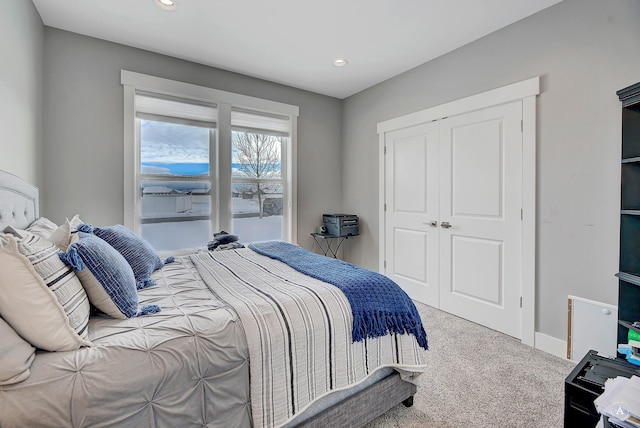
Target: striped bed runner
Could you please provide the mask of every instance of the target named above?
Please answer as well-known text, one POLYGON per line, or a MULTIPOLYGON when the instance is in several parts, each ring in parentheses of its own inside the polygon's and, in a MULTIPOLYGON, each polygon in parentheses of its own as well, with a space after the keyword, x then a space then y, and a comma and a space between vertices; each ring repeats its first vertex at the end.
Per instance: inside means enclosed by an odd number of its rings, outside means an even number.
POLYGON ((367 339, 353 343, 352 338, 353 319, 349 302, 341 291, 334 286, 302 274, 281 262, 259 254, 247 248, 234 250, 199 253, 190 256, 207 286, 219 297, 235 309, 243 324, 249 348, 251 384, 250 388, 253 423, 254 427, 274 427, 283 425, 305 409, 315 400, 332 391, 343 389, 361 382, 379 367, 394 367, 417 375, 426 369, 421 360, 421 350, 413 335, 397 334, 367 339))

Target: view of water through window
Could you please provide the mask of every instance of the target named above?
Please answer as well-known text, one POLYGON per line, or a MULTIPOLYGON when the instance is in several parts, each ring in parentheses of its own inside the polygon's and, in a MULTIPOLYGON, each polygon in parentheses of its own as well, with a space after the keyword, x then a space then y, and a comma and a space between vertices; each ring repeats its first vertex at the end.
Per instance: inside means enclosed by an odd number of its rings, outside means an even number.
MULTIPOLYGON (((141 120, 140 136, 141 140, 140 166, 141 178, 140 182, 142 235, 157 251, 203 248, 212 237, 211 218, 217 215, 211 204, 211 175, 210 140, 212 133, 210 128, 148 120, 141 120)), ((245 243, 282 238, 283 200, 281 174, 281 150, 282 138, 258 133, 234 131, 232 145, 232 194, 233 230, 229 231, 239 236, 241 242, 245 243)))

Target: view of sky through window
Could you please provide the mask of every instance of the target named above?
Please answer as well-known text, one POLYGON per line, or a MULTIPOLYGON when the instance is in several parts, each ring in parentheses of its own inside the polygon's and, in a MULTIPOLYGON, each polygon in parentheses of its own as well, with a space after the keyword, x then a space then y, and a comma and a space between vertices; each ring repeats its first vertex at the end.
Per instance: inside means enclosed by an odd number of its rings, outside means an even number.
MULTIPOLYGON (((211 236, 210 223, 211 213, 210 148, 211 128, 149 120, 140 120, 140 164, 142 200, 141 212, 142 222, 142 235, 158 250, 201 247, 206 243, 205 236, 211 236)), ((232 144, 232 177, 253 181, 233 182, 232 189, 233 232, 241 236, 245 242, 282 238, 282 208, 281 155, 283 138, 254 132, 233 131, 232 144)))
POLYGON ((141 120, 141 173, 146 174, 195 175, 209 175, 209 128, 146 120, 141 120))

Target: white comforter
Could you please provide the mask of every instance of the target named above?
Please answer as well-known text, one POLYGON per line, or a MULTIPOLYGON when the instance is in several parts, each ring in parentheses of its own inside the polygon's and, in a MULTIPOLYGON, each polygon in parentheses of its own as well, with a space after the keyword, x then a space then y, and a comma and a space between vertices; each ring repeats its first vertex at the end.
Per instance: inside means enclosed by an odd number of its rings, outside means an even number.
POLYGON ((249 249, 194 254, 191 258, 205 282, 218 297, 231 305, 240 316, 249 345, 251 384, 251 403, 254 427, 280 426, 305 409, 314 400, 332 391, 343 389, 361 382, 378 368, 391 367, 402 369, 406 380, 413 379, 426 368, 421 361, 421 351, 413 335, 391 335, 352 343, 351 331, 353 319, 350 306, 345 296, 338 288, 300 273, 283 263, 258 254, 249 249))

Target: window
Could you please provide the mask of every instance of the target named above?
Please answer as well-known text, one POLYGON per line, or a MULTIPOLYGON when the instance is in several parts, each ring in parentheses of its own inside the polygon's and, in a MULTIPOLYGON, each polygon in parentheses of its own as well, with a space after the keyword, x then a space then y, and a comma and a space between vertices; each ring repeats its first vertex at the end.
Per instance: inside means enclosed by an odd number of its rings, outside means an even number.
POLYGON ((138 205, 140 234, 158 251, 166 251, 196 248, 202 245, 203 236, 211 236, 216 215, 212 211, 215 184, 213 180, 215 144, 217 110, 215 105, 147 93, 140 91, 135 96, 137 148, 139 152, 138 181, 139 200, 138 205))
POLYGON ((205 247, 215 231, 223 230, 237 234, 243 243, 273 239, 295 242, 295 134, 298 107, 130 72, 122 70, 122 78, 125 94, 125 224, 150 242, 158 251, 168 253, 205 247))
POLYGON ((283 209, 285 201, 285 192, 286 162, 283 162, 283 155, 289 142, 289 119, 285 117, 232 109, 231 115, 232 137, 232 179, 233 225, 234 233, 250 241, 257 241, 283 239, 283 209))

